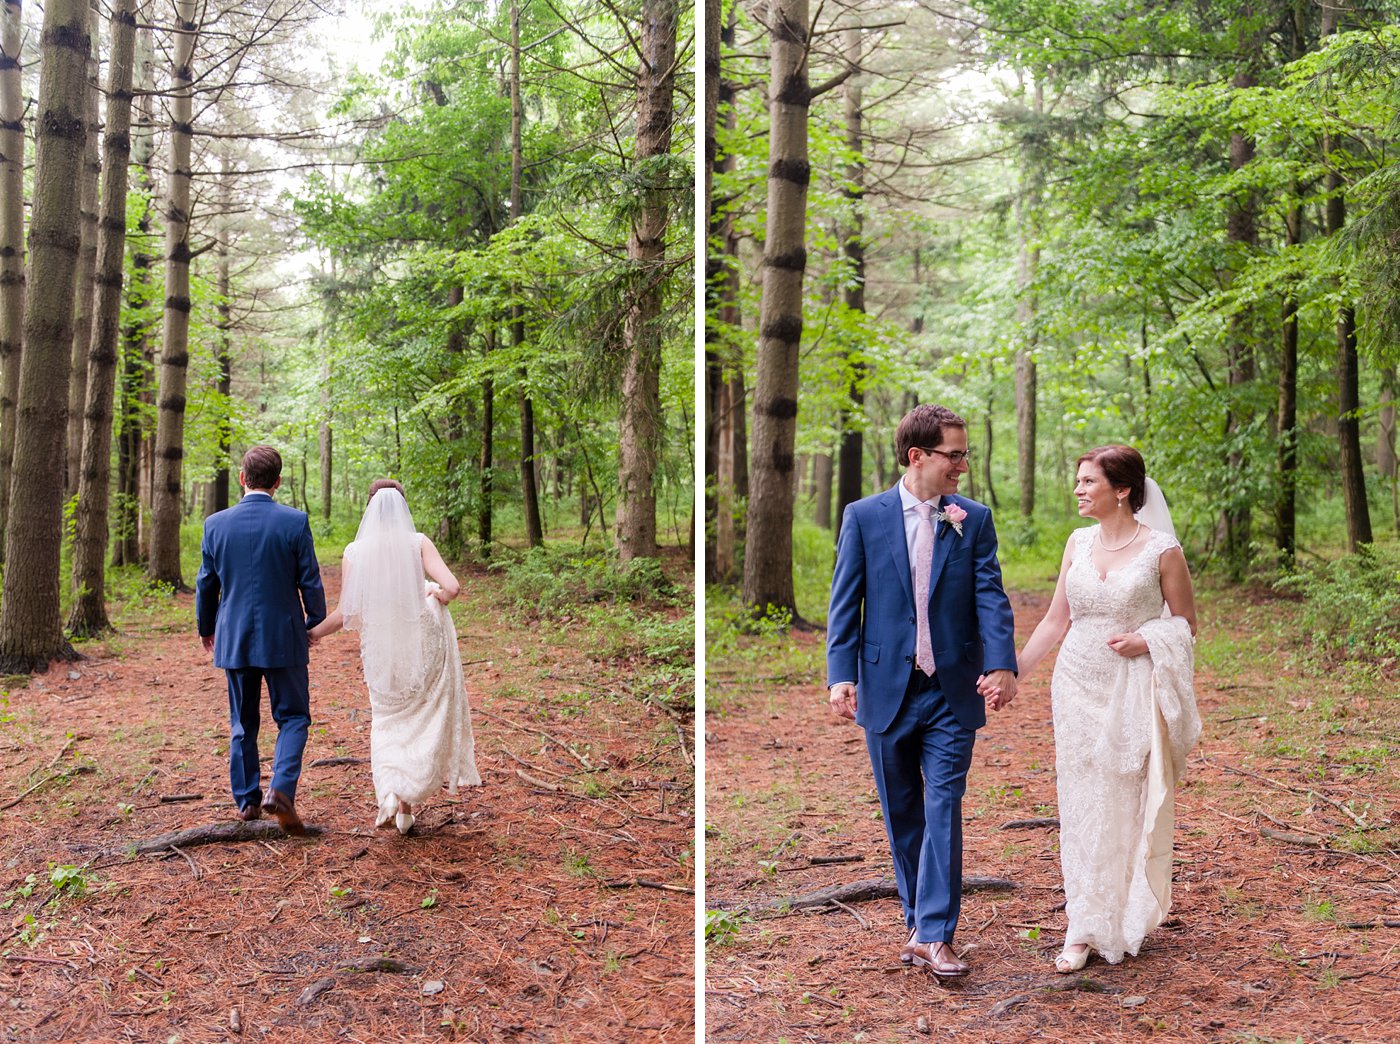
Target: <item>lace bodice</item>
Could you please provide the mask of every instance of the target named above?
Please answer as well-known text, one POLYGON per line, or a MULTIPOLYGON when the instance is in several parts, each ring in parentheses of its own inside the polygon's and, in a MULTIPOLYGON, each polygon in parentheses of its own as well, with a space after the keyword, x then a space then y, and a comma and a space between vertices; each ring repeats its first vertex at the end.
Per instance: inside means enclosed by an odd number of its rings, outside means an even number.
POLYGON ((1180 544, 1167 534, 1152 530, 1143 546, 1131 560, 1100 579, 1092 554, 1092 542, 1100 527, 1094 526, 1076 530, 1073 560, 1066 578, 1066 589, 1073 623, 1085 627, 1111 627, 1114 632, 1134 630, 1143 623, 1161 615, 1164 603, 1160 584, 1159 561, 1162 553, 1180 544))

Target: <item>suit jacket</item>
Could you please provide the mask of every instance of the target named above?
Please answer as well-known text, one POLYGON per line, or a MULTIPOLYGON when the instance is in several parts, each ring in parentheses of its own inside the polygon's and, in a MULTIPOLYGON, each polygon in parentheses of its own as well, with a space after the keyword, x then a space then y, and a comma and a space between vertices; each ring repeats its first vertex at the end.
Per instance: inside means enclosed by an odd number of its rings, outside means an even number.
MULTIPOLYGON (((877 734, 888 728, 899 710, 913 670, 916 642, 916 621, 911 573, 901 497, 897 486, 849 505, 843 515, 829 605, 827 647, 828 685, 855 679, 857 686, 857 723, 877 734)), ((940 507, 954 502, 967 512, 959 536, 948 522, 937 523, 930 583, 930 634, 939 684, 953 714, 964 727, 974 730, 986 723, 985 702, 975 689, 978 675, 1000 669, 1016 669, 1013 618, 996 555, 997 541, 989 508, 955 494, 941 497, 940 507)))
POLYGON ((200 637, 214 634, 214 666, 229 669, 250 667, 273 668, 307 665, 309 661, 307 631, 326 618, 326 603, 307 514, 276 503, 269 495, 246 495, 237 505, 209 516, 205 521, 202 542, 202 565, 195 583, 197 624, 200 637))

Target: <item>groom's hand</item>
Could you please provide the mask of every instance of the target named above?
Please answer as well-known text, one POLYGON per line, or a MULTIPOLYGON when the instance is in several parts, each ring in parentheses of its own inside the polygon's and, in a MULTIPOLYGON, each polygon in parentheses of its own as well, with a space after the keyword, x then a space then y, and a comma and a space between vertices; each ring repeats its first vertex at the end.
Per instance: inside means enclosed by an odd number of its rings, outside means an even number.
POLYGON ((1015 697, 1017 690, 1017 681, 1015 673, 1010 670, 1004 669, 991 672, 985 676, 984 685, 979 685, 979 691, 983 691, 990 709, 999 711, 1008 705, 1015 697), (989 694, 984 690, 992 690, 989 694))
POLYGON ((214 647, 214 636, 212 635, 201 636, 201 642, 203 649, 207 652, 212 652, 214 647))
POLYGON ((839 683, 829 689, 829 701, 832 711, 839 716, 852 720, 856 718, 856 685, 849 683, 839 683))

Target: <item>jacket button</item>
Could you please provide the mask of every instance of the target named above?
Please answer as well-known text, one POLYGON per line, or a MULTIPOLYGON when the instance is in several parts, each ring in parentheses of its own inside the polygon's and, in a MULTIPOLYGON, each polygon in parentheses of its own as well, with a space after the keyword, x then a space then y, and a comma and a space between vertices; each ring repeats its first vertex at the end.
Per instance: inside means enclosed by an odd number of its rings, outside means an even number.
POLYGON ((911 656, 906 656, 905 659, 906 663, 912 663, 913 661, 913 657, 911 656))
POLYGON ((916 618, 914 617, 910 617, 909 619, 909 623, 912 624, 916 624, 916 618))

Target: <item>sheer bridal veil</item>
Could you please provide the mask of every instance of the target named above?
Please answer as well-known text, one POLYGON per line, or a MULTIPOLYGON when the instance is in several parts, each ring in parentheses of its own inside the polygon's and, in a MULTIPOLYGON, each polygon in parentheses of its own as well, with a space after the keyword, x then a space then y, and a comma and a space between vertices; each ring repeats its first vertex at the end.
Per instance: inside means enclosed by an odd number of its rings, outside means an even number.
POLYGON ((1154 530, 1165 533, 1175 539, 1176 534, 1166 499, 1160 487, 1151 477, 1145 479, 1145 500, 1143 508, 1134 515, 1138 521, 1154 530))
POLYGON ((401 694, 423 688, 425 673, 422 648, 421 621, 426 594, 418 536, 406 501, 397 488, 380 488, 371 499, 360 524, 355 541, 345 551, 343 588, 339 605, 347 629, 360 631, 362 659, 366 682, 373 691, 389 694, 401 694))

